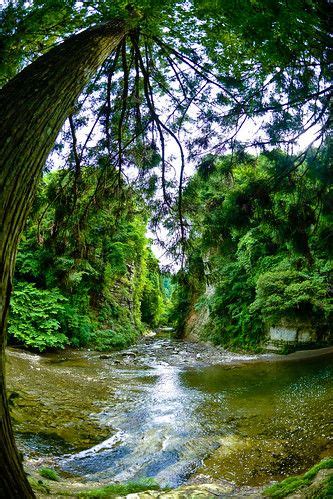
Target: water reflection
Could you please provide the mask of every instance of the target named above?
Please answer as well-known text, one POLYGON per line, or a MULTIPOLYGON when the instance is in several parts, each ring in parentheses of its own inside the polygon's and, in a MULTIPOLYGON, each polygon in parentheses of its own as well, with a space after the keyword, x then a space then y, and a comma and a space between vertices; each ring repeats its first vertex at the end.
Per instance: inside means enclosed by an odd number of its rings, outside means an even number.
MULTIPOLYGON (((175 342, 164 340, 144 347, 134 363, 126 365, 103 361, 97 357, 82 359, 65 359, 50 366, 59 391, 59 380, 65 379, 58 406, 66 421, 80 413, 74 402, 82 405, 90 403, 84 424, 88 425, 90 417, 98 420, 103 428, 110 429, 109 438, 86 450, 58 458, 58 464, 63 469, 91 480, 103 481, 136 479, 145 476, 155 477, 161 484, 175 486, 184 482, 194 472, 218 479, 226 479, 237 483, 254 485, 302 471, 333 451, 332 417, 333 411, 333 356, 289 362, 276 362, 218 366, 198 369, 178 368, 172 360, 175 342), (84 395, 82 386, 92 387, 88 396, 84 395), (94 381, 82 385, 88 377, 94 381), (156 356, 164 348, 164 356, 156 356)), ((177 348, 185 348, 177 343, 177 348)), ((38 383, 37 375, 33 382, 38 383)))
POLYGON ((198 471, 214 478, 226 478, 240 484, 260 484, 281 476, 300 472, 326 455, 332 454, 333 448, 332 414, 333 410, 333 372, 332 357, 323 359, 311 359, 301 362, 271 363, 240 366, 234 369, 224 369, 220 367, 212 367, 201 372, 195 371, 184 373, 184 381, 188 386, 213 395, 220 393, 224 396, 224 405, 216 404, 216 410, 212 412, 210 403, 203 408, 204 417, 212 427, 223 428, 228 424, 232 425, 230 433, 221 439, 221 446, 205 460, 203 465, 198 471))
MULTIPOLYGON (((202 442, 201 450, 197 448, 195 439, 203 433, 203 427, 197 419, 197 409, 206 396, 196 389, 185 387, 182 381, 180 369, 163 363, 155 366, 142 377, 129 371, 136 381, 135 391, 131 390, 131 382, 127 387, 127 398, 131 391, 132 401, 126 414, 114 414, 114 410, 104 411, 104 418, 110 417, 111 422, 118 425, 118 432, 111 438, 92 448, 61 460, 60 465, 68 471, 86 474, 92 480, 107 478, 121 481, 146 477, 155 477, 161 484, 175 486, 183 482, 201 461, 202 457, 218 445, 210 441, 207 446, 202 442)), ((130 373, 123 372, 125 378, 130 373)))

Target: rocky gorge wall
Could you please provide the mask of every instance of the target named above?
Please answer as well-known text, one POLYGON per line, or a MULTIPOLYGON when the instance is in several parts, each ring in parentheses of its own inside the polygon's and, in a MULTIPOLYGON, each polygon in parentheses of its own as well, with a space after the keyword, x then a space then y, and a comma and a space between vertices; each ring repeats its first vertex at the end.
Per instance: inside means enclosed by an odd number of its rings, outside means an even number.
MULTIPOLYGON (((333 336, 331 331, 322 337, 311 322, 312 321, 286 318, 274 325, 267 325, 265 334, 260 345, 266 351, 278 353, 287 353, 296 350, 326 346, 333 344, 333 336)), ((210 297, 214 296, 215 288, 213 285, 207 285, 206 290, 201 300, 201 305, 192 304, 185 323, 184 333, 184 337, 191 341, 199 341, 205 338, 205 331, 209 326, 212 319, 209 307, 207 303, 210 297)))

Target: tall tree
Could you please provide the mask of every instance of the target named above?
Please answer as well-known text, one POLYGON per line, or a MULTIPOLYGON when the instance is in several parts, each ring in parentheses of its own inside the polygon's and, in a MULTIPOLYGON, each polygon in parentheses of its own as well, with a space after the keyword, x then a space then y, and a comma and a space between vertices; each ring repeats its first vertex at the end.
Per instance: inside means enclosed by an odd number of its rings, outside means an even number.
POLYGON ((106 58, 117 46, 128 29, 121 20, 115 21, 73 36, 61 45, 56 47, 25 69, 5 86, 1 93, 0 104, 5 119, 1 120, 0 136, 1 140, 0 155, 1 159, 0 178, 1 201, 0 208, 0 267, 1 271, 0 290, 0 346, 1 350, 0 367, 1 400, 0 405, 0 496, 5 497, 33 497, 33 493, 25 477, 14 443, 5 392, 5 334, 17 242, 33 199, 39 175, 63 122, 72 110, 75 102, 83 87, 106 58))

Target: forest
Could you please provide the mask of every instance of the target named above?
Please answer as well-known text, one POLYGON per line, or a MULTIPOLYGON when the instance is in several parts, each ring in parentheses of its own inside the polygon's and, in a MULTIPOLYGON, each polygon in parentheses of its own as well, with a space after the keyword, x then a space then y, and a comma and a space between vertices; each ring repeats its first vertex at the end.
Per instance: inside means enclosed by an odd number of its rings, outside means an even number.
POLYGON ((332 393, 333 244, 332 83, 332 3, 327 0, 193 0, 187 1, 161 0, 6 0, 0 10, 0 349, 0 498, 83 497, 242 497, 333 497, 333 453, 331 429, 332 393))
MULTIPOLYGON (((40 351, 68 346, 78 347, 90 344, 99 349, 128 346, 136 340, 144 327, 156 327, 162 319, 165 301, 158 263, 151 250, 146 236, 147 212, 142 201, 126 192, 125 185, 119 195, 110 199, 112 188, 108 187, 97 193, 93 203, 89 204, 90 197, 94 194, 96 171, 87 168, 82 170, 77 198, 73 200, 73 185, 75 179, 71 172, 61 170, 47 173, 40 181, 34 206, 19 247, 15 277, 15 289, 12 300, 12 308, 8 330, 9 340, 40 351)), ((112 186, 113 172, 108 180, 112 186)))
POLYGON ((210 310, 210 318, 201 328, 200 335, 205 339, 234 348, 254 348, 261 344, 267 333, 267 328, 281 323, 306 327, 316 333, 314 343, 325 342, 329 337, 332 318, 332 172, 330 168, 329 150, 324 147, 320 153, 316 150, 310 151, 307 160, 294 171, 290 167, 294 161, 279 150, 273 150, 254 157, 243 153, 235 157, 209 157, 199 165, 197 173, 191 179, 184 192, 184 211, 192 223, 188 244, 187 268, 178 274, 173 314, 179 330, 186 330, 188 319, 191 313, 205 309, 210 310), (207 284, 211 287, 207 294, 207 284))

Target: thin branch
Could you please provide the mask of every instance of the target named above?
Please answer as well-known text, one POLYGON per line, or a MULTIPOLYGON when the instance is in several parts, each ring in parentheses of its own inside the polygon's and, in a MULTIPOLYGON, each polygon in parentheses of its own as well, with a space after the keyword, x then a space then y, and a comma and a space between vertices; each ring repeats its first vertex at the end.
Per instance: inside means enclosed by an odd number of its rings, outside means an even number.
POLYGON ((108 72, 107 86, 106 105, 105 126, 106 138, 107 148, 109 156, 111 155, 111 142, 110 129, 111 101, 111 89, 112 79, 114 75, 118 61, 120 53, 121 45, 119 44, 116 51, 112 64, 108 72))
POLYGON ((122 170, 122 160, 123 162, 122 153, 122 133, 124 124, 124 120, 127 108, 128 93, 129 87, 129 74, 130 68, 128 67, 126 51, 126 38, 123 39, 121 52, 123 73, 124 73, 123 80, 122 103, 121 112, 118 125, 118 165, 119 163, 118 177, 119 187, 120 185, 121 176, 122 170))

